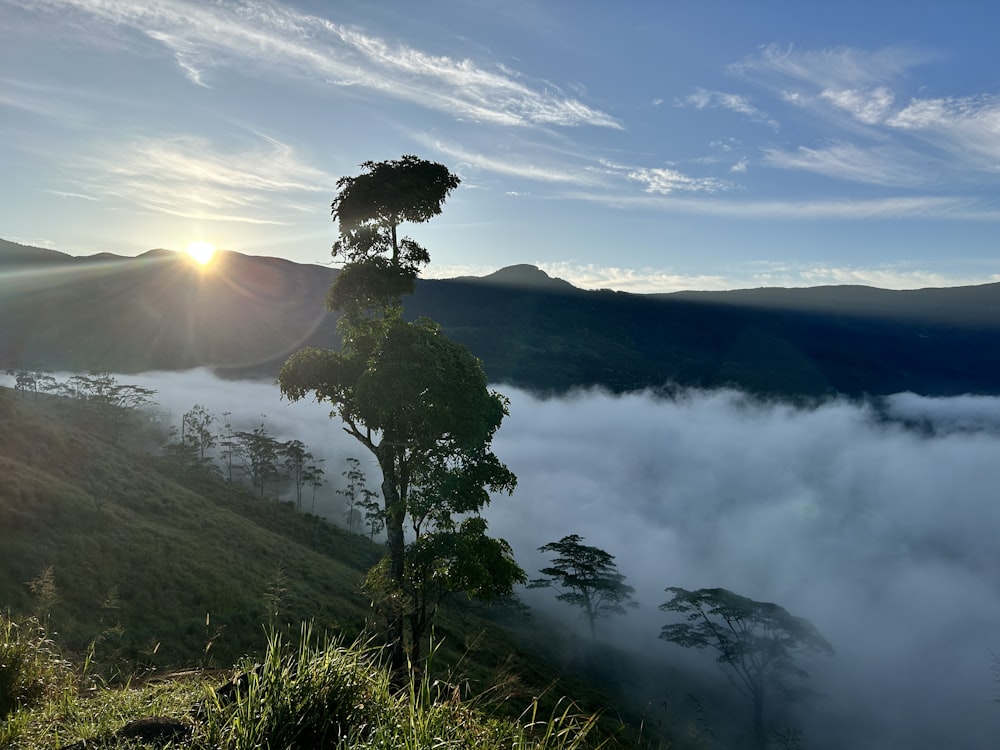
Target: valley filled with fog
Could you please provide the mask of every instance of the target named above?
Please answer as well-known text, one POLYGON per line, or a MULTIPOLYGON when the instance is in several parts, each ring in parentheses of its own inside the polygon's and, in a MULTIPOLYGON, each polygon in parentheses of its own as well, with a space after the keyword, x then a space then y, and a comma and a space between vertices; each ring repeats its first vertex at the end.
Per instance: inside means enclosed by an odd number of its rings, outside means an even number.
MULTIPOLYGON (((613 554, 641 606, 627 615, 598 621, 598 639, 638 654, 648 673, 633 676, 634 699, 655 705, 692 688, 672 682, 667 664, 697 671, 722 694, 729 689, 710 652, 689 652, 656 638, 661 627, 677 617, 659 610, 667 587, 723 587, 753 599, 774 602, 811 621, 836 649, 835 656, 803 660, 812 696, 794 698, 777 712, 805 731, 805 745, 813 748, 986 747, 1000 731, 993 651, 1000 651, 1000 502, 1000 398, 970 396, 935 400, 905 393, 867 402, 835 400, 804 406, 754 400, 735 392, 682 392, 666 399, 646 392, 615 396, 593 390, 545 399, 504 387, 511 409, 493 444, 496 453, 518 476, 518 487, 512 497, 498 497, 485 513, 492 533, 507 539, 530 578, 549 561, 536 548, 573 532, 613 554)), ((287 403, 272 383, 222 380, 201 370, 120 376, 120 381, 152 388, 165 420, 176 422, 196 403, 218 416, 231 411, 234 429, 251 429, 262 421, 277 440, 300 439, 323 464, 329 484, 317 499, 317 511, 341 522, 344 515, 337 489, 349 455, 359 458, 373 490, 378 488, 377 463, 330 419, 328 406, 307 401, 287 403)), ((526 590, 523 601, 583 632, 578 612, 554 601, 553 592, 526 590)))

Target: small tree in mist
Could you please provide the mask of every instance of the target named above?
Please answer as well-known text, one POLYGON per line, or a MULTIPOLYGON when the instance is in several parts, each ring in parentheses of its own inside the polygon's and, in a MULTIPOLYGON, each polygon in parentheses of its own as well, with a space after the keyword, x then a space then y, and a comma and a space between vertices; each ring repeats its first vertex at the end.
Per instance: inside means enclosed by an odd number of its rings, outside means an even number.
POLYGON ((370 507, 378 494, 368 488, 366 475, 360 467, 360 461, 352 456, 345 459, 350 467, 341 474, 348 481, 343 489, 337 490, 337 493, 343 496, 346 504, 345 517, 349 531, 354 531, 354 525, 356 521, 364 520, 363 509, 370 507))
POLYGON ((239 443, 232 425, 232 413, 227 411, 222 414, 224 420, 216 437, 219 450, 221 466, 225 471, 226 482, 232 483, 234 463, 238 455, 239 443))
POLYGON ((264 498, 266 482, 278 476, 280 443, 272 437, 267 430, 262 415, 261 424, 250 431, 239 431, 234 433, 236 444, 236 451, 243 461, 244 470, 251 481, 251 485, 260 498, 264 498))
MULTIPOLYGON (((314 478, 321 477, 323 472, 316 464, 313 454, 307 450, 305 444, 301 440, 294 439, 281 444, 279 448, 280 461, 285 474, 292 481, 295 491, 296 508, 301 511, 302 507, 303 488, 308 484, 312 484, 314 478)), ((315 491, 318 487, 314 485, 313 499, 315 499, 315 491)))
POLYGON ((191 446, 194 450, 200 463, 204 464, 206 460, 206 452, 210 450, 216 445, 217 438, 212 428, 217 418, 203 406, 196 404, 182 416, 182 427, 181 438, 182 442, 191 446))
POLYGON ((16 367, 7 369, 5 373, 15 378, 15 390, 20 391, 23 396, 31 392, 36 399, 41 391, 47 391, 56 387, 56 379, 50 374, 36 368, 28 368, 16 367))
POLYGON ((92 372, 86 375, 74 375, 64 384, 53 387, 62 395, 73 398, 81 414, 91 417, 110 440, 114 443, 118 442, 125 428, 139 411, 154 404, 155 390, 132 384, 122 384, 109 372, 92 372))
POLYGON ((659 638, 687 648, 711 648, 717 652, 717 660, 731 684, 752 704, 752 727, 754 746, 763 749, 766 744, 764 706, 767 693, 783 684, 788 677, 807 678, 808 674, 794 663, 795 657, 809 651, 832 654, 834 649, 809 621, 792 615, 777 604, 755 601, 722 588, 704 589, 690 591, 675 586, 665 590, 673 595, 671 600, 659 606, 660 610, 677 612, 686 616, 686 622, 663 625, 659 638))
POLYGON ((639 605, 630 599, 635 589, 625 583, 625 577, 617 571, 614 556, 599 548, 582 544, 583 538, 574 533, 540 547, 538 551, 556 553, 551 566, 538 571, 546 578, 534 579, 528 584, 528 588, 554 587, 560 591, 556 599, 580 608, 589 625, 592 638, 596 636, 596 619, 614 614, 621 615, 626 614, 626 607, 635 608, 639 605))

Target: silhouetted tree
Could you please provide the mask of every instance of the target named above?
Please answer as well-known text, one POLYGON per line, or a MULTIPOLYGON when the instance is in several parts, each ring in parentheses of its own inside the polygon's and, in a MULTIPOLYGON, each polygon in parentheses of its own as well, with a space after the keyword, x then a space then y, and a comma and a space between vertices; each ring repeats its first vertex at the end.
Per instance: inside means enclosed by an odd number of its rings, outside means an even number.
POLYGON ((261 424, 250 431, 239 431, 234 433, 237 453, 242 458, 244 470, 250 479, 251 485, 258 494, 259 498, 264 499, 265 487, 267 481, 277 476, 279 464, 279 442, 268 433, 262 415, 261 424))
POLYGON ((347 457, 349 468, 341 473, 347 481, 345 487, 337 492, 345 498, 346 504, 345 518, 349 531, 354 531, 354 522, 363 519, 360 508, 365 507, 372 502, 372 498, 376 497, 376 493, 367 487, 365 474, 360 468, 360 461, 353 457, 347 457))
POLYGON ((546 578, 534 579, 528 584, 529 588, 555 587, 560 591, 556 599, 582 609, 582 614, 588 621, 592 638, 596 636, 595 622, 598 618, 615 614, 622 615, 626 613, 626 607, 636 608, 638 604, 630 599, 635 589, 625 583, 625 577, 618 572, 613 556, 600 548, 582 544, 583 538, 574 533, 540 547, 538 551, 556 553, 551 566, 538 571, 546 578))
POLYGON ((182 441, 192 446, 197 453, 199 461, 204 462, 206 458, 206 452, 216 445, 217 439, 212 429, 212 425, 216 422, 216 417, 203 406, 196 404, 182 416, 182 441))
MULTIPOLYGON (((431 320, 403 321, 401 296, 412 291, 420 268, 430 260, 427 251, 410 238, 397 236, 402 222, 424 222, 441 212, 445 198, 460 182, 446 167, 409 156, 393 161, 363 163, 361 175, 341 178, 331 210, 340 227, 333 254, 347 261, 331 288, 326 304, 342 314, 337 326, 343 343, 340 351, 307 348, 290 357, 278 376, 283 395, 294 400, 313 392, 318 400, 330 402, 348 432, 375 456, 381 470, 388 553, 379 575, 370 576, 371 587, 386 615, 391 661, 395 668, 405 667, 404 634, 409 621, 411 651, 417 660, 426 620, 414 613, 431 611, 421 605, 423 590, 416 574, 433 547, 429 536, 416 535, 420 548, 419 561, 408 550, 403 527, 408 517, 427 534, 479 533, 479 529, 457 525, 454 515, 475 516, 490 499, 490 492, 510 492, 517 480, 490 450, 492 439, 507 411, 507 399, 488 389, 482 367, 466 348, 449 340, 431 320)), ((489 581, 468 579, 471 595, 490 596, 524 579, 503 544, 490 550, 497 558, 489 568, 496 577, 489 581)), ((449 579, 457 583, 463 580, 456 567, 449 579)), ((459 565, 460 560, 448 558, 441 565, 459 565)))
POLYGON ((62 389, 62 393, 73 396, 84 412, 94 417, 100 427, 112 442, 117 443, 125 427, 138 411, 154 404, 153 398, 155 390, 132 384, 122 384, 109 372, 92 372, 87 375, 78 374, 69 378, 68 388, 62 389))
POLYGON ((689 648, 713 648, 728 680, 752 705, 752 724, 753 740, 757 748, 764 748, 766 743, 764 710, 766 694, 790 676, 805 678, 808 674, 794 664, 795 657, 807 651, 833 654, 833 648, 809 621, 792 615, 777 604, 755 601, 722 588, 704 589, 690 591, 675 586, 665 590, 673 595, 670 601, 659 606, 661 610, 681 613, 686 616, 686 622, 663 626, 659 638, 689 648))
POLYGON ((322 472, 314 463, 315 459, 312 453, 306 450, 306 446, 299 440, 293 440, 280 444, 279 449, 281 464, 286 476, 292 480, 295 489, 296 507, 300 511, 302 507, 302 492, 305 485, 311 482, 313 476, 321 476, 322 472))

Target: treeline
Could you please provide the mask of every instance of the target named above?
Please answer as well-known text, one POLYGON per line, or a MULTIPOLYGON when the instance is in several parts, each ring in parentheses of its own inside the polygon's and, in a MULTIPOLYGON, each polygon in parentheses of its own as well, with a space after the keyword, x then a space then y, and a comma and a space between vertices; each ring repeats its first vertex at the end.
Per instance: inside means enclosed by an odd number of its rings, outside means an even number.
MULTIPOLYGON (((304 442, 297 439, 281 441, 269 432, 264 414, 259 415, 257 425, 240 430, 231 411, 217 415, 205 406, 197 403, 181 416, 179 423, 170 426, 161 447, 163 455, 185 471, 205 472, 232 484, 245 484, 258 499, 288 500, 301 512, 308 498, 310 512, 315 516, 317 493, 328 484, 322 458, 316 458, 304 442)), ((14 379, 14 391, 26 398, 52 397, 58 417, 96 433, 118 446, 126 436, 138 440, 143 427, 156 434, 167 417, 157 411, 156 390, 123 382, 107 370, 73 374, 59 380, 52 372, 35 368, 16 367, 4 371, 14 379)), ((347 469, 341 472, 344 485, 334 491, 343 499, 343 525, 351 532, 363 534, 372 540, 384 529, 385 521, 378 494, 369 488, 358 458, 346 457, 347 469)), ((100 467, 88 467, 87 484, 99 508, 107 497, 107 478, 100 467)))

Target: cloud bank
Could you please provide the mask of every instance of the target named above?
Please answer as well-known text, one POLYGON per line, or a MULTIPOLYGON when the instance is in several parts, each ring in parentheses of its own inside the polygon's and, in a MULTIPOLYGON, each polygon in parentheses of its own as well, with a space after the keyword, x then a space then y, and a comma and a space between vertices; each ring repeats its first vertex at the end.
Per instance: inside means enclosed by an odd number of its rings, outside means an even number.
MULTIPOLYGON (((589 391, 544 400, 516 389, 500 388, 511 398, 511 412, 495 439, 494 450, 519 477, 513 497, 497 497, 486 513, 492 532, 507 539, 530 577, 549 562, 536 548, 573 532, 613 554, 642 606, 627 616, 598 623, 601 637, 644 655, 657 671, 665 664, 701 664, 706 682, 728 689, 715 664, 656 638, 670 617, 656 608, 668 598, 665 587, 724 587, 755 599, 775 602, 812 622, 833 644, 837 655, 805 663, 816 698, 793 705, 789 721, 804 728, 807 747, 825 749, 988 747, 1000 729, 991 651, 1000 649, 1000 502, 1000 398, 972 397, 933 399, 905 393, 870 402, 832 401, 808 408, 752 400, 738 392, 684 392, 669 400, 643 392, 618 396, 589 391)), ((361 458, 371 486, 377 486, 377 465, 328 418, 328 407, 309 402, 285 403, 272 383, 224 382, 203 371, 122 376, 120 380, 157 389, 159 403, 177 418, 196 402, 219 414, 229 410, 244 430, 266 413, 269 430, 279 439, 299 438, 326 461, 327 477, 335 481, 324 509, 340 520, 333 494, 347 455, 361 458)), ((528 603, 574 624, 578 613, 554 601, 550 591, 525 591, 528 603)), ((679 687, 654 670, 636 683, 650 686, 652 703, 679 687)))

